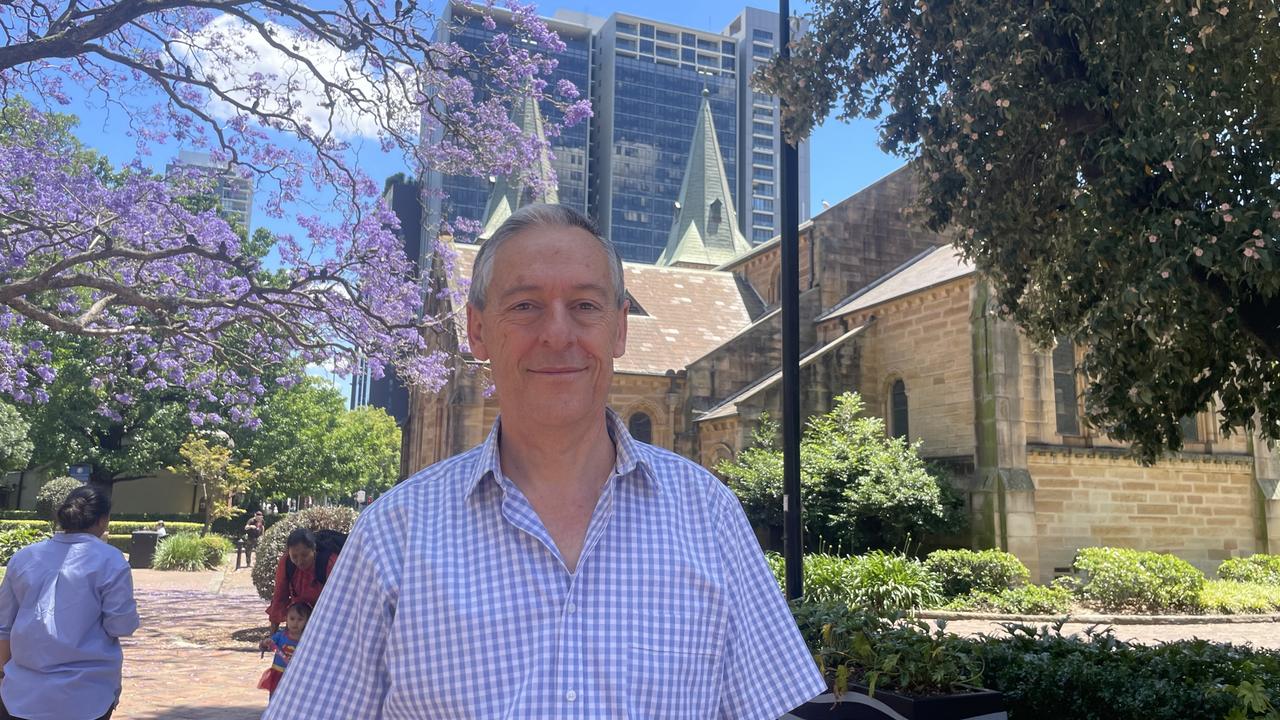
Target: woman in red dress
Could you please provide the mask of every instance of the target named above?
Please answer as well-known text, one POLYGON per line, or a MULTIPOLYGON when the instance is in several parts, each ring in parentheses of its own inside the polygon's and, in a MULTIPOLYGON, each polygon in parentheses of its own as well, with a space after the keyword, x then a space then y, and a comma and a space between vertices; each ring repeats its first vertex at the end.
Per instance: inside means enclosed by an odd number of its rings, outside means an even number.
POLYGON ((298 528, 291 532, 286 541, 286 551, 281 555, 276 571, 275 588, 272 600, 266 611, 270 622, 270 633, 267 639, 278 631, 280 626, 286 619, 289 607, 300 601, 314 607, 326 581, 337 560, 337 553, 323 550, 317 551, 316 537, 310 529, 298 528))

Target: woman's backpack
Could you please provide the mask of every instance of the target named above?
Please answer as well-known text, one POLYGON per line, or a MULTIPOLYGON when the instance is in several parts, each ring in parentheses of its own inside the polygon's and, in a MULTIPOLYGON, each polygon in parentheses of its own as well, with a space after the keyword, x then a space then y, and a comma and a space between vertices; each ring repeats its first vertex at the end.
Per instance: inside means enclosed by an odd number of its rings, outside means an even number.
MULTIPOLYGON (((333 556, 340 554, 347 538, 347 533, 328 529, 315 531, 316 545, 315 574, 316 581, 322 585, 326 583, 329 558, 333 556)), ((285 566, 287 582, 291 583, 296 566, 286 555, 285 566)))

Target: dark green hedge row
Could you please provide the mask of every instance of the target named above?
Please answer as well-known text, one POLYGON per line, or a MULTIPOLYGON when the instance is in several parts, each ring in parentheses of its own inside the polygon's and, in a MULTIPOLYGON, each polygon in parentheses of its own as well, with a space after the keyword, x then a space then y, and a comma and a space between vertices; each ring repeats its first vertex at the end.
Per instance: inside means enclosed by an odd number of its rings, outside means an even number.
POLYGON ((1092 630, 1080 637, 1063 635, 1058 627, 1006 624, 1006 631, 989 637, 971 638, 930 631, 922 621, 891 620, 829 604, 798 604, 792 608, 810 650, 822 660, 830 682, 837 677, 840 664, 844 675, 856 679, 875 669, 883 687, 919 692, 923 688, 968 683, 1003 692, 1011 720, 1271 720, 1280 702, 1280 652, 1191 639, 1148 646, 1123 642, 1107 630, 1092 630))

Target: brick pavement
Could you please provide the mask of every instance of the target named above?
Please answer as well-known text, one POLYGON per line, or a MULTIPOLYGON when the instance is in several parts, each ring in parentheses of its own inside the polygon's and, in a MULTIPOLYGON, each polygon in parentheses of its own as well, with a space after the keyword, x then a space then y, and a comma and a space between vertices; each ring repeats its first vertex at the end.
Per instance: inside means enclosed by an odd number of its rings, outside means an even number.
POLYGON ((134 570, 135 594, 143 624, 135 635, 122 641, 125 656, 121 702, 115 716, 121 720, 257 720, 266 707, 266 693, 256 688, 257 679, 270 662, 270 656, 261 659, 255 643, 266 633, 265 604, 254 592, 246 570, 192 573, 134 570))

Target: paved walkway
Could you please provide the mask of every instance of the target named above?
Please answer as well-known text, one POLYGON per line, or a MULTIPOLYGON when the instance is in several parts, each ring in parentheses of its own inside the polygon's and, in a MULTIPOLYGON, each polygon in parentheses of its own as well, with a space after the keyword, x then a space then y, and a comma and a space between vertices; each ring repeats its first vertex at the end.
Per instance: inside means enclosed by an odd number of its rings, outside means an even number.
MULTIPOLYGON (((1261 622, 1257 623, 1235 623, 1172 625, 1167 624, 1151 625, 1113 625, 1117 639, 1148 644, 1184 639, 1197 638, 1219 643, 1248 644, 1261 648, 1280 649, 1280 622, 1261 622)), ((999 636, 1005 633, 1002 622, 993 622, 982 620, 950 620, 946 626, 948 632, 963 635, 989 634, 999 636)), ((1065 634, 1082 635, 1086 629, 1096 625, 1081 623, 1069 623, 1062 628, 1065 634)))
POLYGON ((266 693, 256 688, 257 679, 270 662, 270 655, 260 658, 256 645, 266 631, 265 604, 253 589, 247 569, 195 573, 134 570, 134 583, 142 624, 136 635, 123 641, 125 655, 122 698, 114 717, 130 720, 257 720, 266 707, 266 693))

